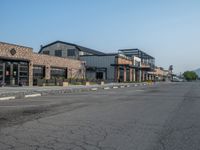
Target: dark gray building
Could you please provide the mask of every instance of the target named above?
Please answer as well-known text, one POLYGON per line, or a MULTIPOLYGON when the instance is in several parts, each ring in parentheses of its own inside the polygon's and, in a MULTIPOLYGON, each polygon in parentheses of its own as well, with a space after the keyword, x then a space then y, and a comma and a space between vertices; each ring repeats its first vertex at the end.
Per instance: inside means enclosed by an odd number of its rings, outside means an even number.
POLYGON ((106 80, 110 82, 117 81, 125 82, 128 81, 140 81, 138 73, 136 70, 137 69, 141 66, 140 65, 138 66, 134 64, 134 63, 136 59, 135 57, 131 58, 126 56, 122 54, 116 53, 111 53, 113 54, 95 55, 88 55, 82 56, 79 58, 83 61, 86 61, 86 76, 88 79, 95 80, 106 80))
POLYGON ((104 55, 104 53, 99 51, 84 47, 79 45, 66 42, 60 41, 57 41, 53 42, 44 46, 41 46, 39 53, 55 56, 67 58, 79 59, 81 57, 79 56, 88 55, 104 55))

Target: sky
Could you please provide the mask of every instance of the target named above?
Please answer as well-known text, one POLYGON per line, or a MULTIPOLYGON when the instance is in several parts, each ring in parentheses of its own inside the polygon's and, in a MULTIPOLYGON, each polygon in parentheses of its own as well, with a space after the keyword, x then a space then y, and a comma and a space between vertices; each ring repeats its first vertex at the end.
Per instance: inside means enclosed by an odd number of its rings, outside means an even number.
POLYGON ((129 48, 138 48, 155 57, 156 65, 168 69, 169 65, 173 65, 175 74, 189 70, 200 68, 200 0, 0 0, 0 41, 32 47, 36 53, 40 50, 40 45, 44 45, 57 40, 78 44, 90 48, 109 53, 112 52, 117 52, 118 49, 129 48))

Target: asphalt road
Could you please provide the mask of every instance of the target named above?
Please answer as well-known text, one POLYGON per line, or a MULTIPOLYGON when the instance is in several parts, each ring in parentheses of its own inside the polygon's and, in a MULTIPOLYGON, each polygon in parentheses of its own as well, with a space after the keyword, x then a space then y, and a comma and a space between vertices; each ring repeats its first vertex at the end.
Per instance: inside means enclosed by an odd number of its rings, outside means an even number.
POLYGON ((0 102, 0 150, 14 149, 21 150, 200 150, 200 83, 177 83, 161 84, 149 87, 132 87, 128 88, 104 90, 95 92, 86 92, 71 94, 48 96, 34 98, 30 98, 25 100, 3 101, 0 102))

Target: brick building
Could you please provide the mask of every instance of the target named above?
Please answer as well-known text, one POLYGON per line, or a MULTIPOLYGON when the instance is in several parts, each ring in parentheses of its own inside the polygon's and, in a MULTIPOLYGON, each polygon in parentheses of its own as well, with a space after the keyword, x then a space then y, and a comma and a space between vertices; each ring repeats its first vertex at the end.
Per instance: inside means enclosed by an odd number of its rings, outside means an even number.
POLYGON ((151 72, 154 72, 155 66, 155 58, 146 53, 139 49, 122 49, 120 50, 119 51, 119 52, 127 56, 127 57, 131 57, 135 56, 141 59, 141 65, 140 69, 141 73, 141 81, 154 80, 155 78, 155 77, 154 73, 151 72))
POLYGON ((85 70, 84 63, 81 61, 73 59, 68 58, 64 58, 47 55, 42 54, 34 53, 32 48, 11 44, 0 42, 0 81, 1 85, 3 83, 7 85, 17 85, 22 84, 29 85, 29 86, 33 85, 33 80, 39 78, 47 79, 56 78, 84 78, 85 74, 85 70))

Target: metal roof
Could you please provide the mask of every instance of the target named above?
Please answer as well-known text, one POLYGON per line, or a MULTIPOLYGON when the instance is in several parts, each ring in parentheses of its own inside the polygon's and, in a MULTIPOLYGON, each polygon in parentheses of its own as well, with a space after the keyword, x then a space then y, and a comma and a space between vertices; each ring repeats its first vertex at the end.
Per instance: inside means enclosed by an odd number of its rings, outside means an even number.
POLYGON ((61 41, 57 41, 53 42, 44 46, 43 45, 38 53, 41 53, 43 49, 50 46, 55 44, 60 43, 67 45, 75 46, 78 50, 85 52, 94 54, 95 55, 104 55, 105 53, 95 50, 88 48, 75 44, 61 41))
POLYGON ((155 58, 151 56, 139 49, 120 49, 119 51, 126 55, 130 57, 134 56, 132 55, 139 57, 139 58, 143 58, 146 59, 144 58, 151 59, 155 59, 155 58))

